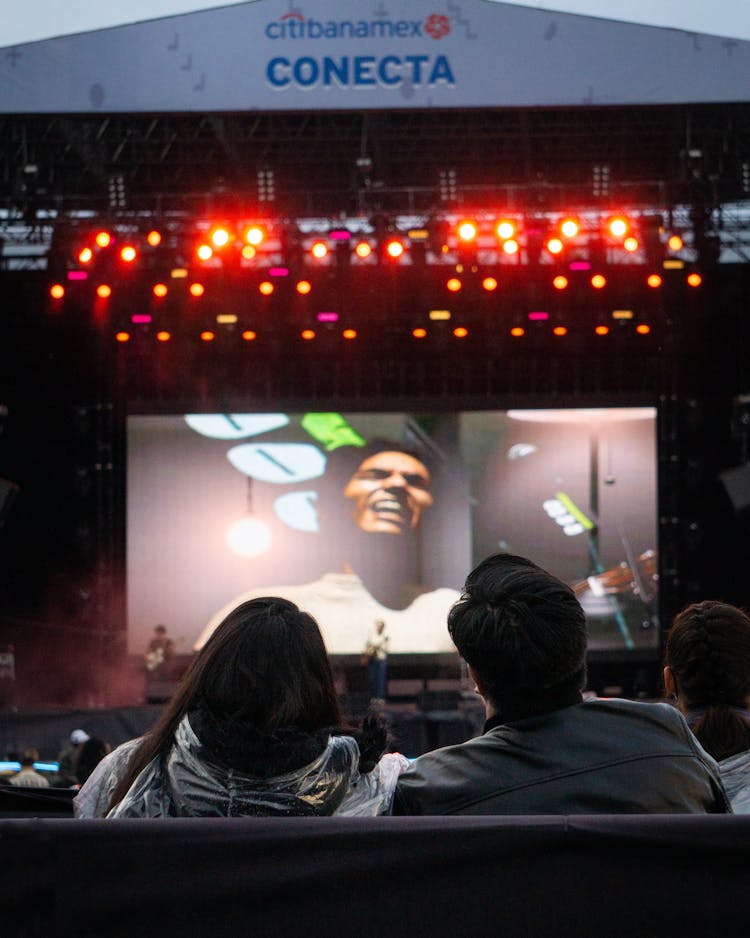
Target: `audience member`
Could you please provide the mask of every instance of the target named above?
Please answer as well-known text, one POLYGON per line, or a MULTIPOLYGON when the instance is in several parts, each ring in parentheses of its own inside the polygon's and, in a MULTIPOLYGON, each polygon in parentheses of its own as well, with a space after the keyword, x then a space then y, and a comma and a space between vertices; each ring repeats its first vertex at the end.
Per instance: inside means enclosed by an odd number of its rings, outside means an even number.
POLYGON ((372 716, 358 733, 344 729, 325 646, 315 620, 287 600, 258 597, 232 610, 201 649, 154 729, 144 737, 123 744, 100 763, 74 800, 78 817, 122 817, 215 816, 369 815, 388 812, 398 774, 408 763, 402 755, 383 755, 386 742, 385 725, 372 716))
POLYGON ((698 746, 682 715, 667 704, 651 704, 618 699, 581 700, 585 679, 586 628, 583 611, 570 588, 528 560, 510 555, 495 555, 482 562, 468 577, 462 596, 449 613, 448 629, 485 703, 487 719, 483 736, 421 756, 399 780, 395 803, 396 814, 453 814, 706 813, 731 812, 715 762, 698 746))
POLYGON ((41 788, 45 788, 49 787, 49 782, 47 778, 35 770, 34 765, 39 759, 39 752, 33 747, 29 747, 24 752, 20 761, 21 767, 20 771, 11 778, 10 784, 17 787, 41 788))
POLYGON ((83 729, 77 728, 70 733, 69 741, 58 755, 58 770, 53 779, 54 787, 70 787, 79 783, 76 774, 76 764, 81 748, 89 739, 89 735, 83 729))
POLYGON ((96 737, 89 737, 81 746, 78 752, 75 767, 75 776, 78 785, 83 785, 90 776, 95 768, 110 751, 110 747, 108 743, 96 737))
POLYGON ((735 813, 750 813, 750 619, 746 613, 734 606, 717 601, 705 601, 688 607, 675 618, 667 640, 664 674, 665 689, 675 700, 704 749, 718 761, 721 777, 735 813))

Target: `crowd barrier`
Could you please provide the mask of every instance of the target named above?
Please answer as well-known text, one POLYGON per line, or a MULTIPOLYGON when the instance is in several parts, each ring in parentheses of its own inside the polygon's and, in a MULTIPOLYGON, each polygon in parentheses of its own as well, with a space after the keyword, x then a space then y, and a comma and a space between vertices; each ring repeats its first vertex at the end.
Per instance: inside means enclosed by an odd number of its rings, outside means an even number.
POLYGON ((352 935, 362 938, 487 936, 586 936, 671 938, 741 934, 750 918, 750 816, 639 816, 256 819, 79 821, 56 819, 0 820, 4 870, 0 880, 0 931, 7 938, 36 938, 40 936, 250 936, 268 938, 352 935))

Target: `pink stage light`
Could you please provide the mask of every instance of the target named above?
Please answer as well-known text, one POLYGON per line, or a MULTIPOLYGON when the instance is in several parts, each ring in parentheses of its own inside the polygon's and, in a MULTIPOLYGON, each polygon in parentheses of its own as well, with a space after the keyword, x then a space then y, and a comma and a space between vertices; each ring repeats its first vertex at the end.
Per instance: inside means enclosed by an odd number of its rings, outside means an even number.
POLYGON ((320 322, 337 322, 339 318, 339 314, 336 312, 319 312, 317 315, 317 320, 320 322))
POLYGON ((147 314, 135 314, 131 316, 131 322, 135 324, 144 324, 151 323, 152 319, 151 315, 147 314))
POLYGON ((68 281, 83 281, 88 279, 88 272, 84 271, 68 271, 67 276, 68 281))

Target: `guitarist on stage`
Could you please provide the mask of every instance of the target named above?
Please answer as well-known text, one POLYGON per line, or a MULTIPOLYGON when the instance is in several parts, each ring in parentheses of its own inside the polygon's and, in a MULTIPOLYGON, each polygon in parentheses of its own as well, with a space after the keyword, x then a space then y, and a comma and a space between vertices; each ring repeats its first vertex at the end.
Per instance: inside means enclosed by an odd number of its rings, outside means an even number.
POLYGON ((145 666, 151 680, 169 680, 171 676, 171 664, 174 653, 174 643, 167 635, 167 628, 159 623, 154 629, 154 634, 149 643, 144 659, 145 666))

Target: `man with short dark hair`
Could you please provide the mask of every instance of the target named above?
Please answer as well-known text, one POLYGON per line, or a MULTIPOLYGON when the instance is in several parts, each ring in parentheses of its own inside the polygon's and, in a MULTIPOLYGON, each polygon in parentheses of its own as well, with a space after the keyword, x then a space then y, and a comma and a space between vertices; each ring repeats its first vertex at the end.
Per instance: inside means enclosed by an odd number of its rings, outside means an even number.
POLYGON ((525 558, 497 554, 483 561, 468 577, 460 600, 450 609, 447 627, 485 704, 487 718, 483 736, 421 756, 399 780, 394 811, 399 814, 489 814, 730 813, 715 762, 697 744, 680 712, 667 704, 650 704, 618 699, 582 700, 585 677, 586 627, 583 610, 569 587, 525 558))

